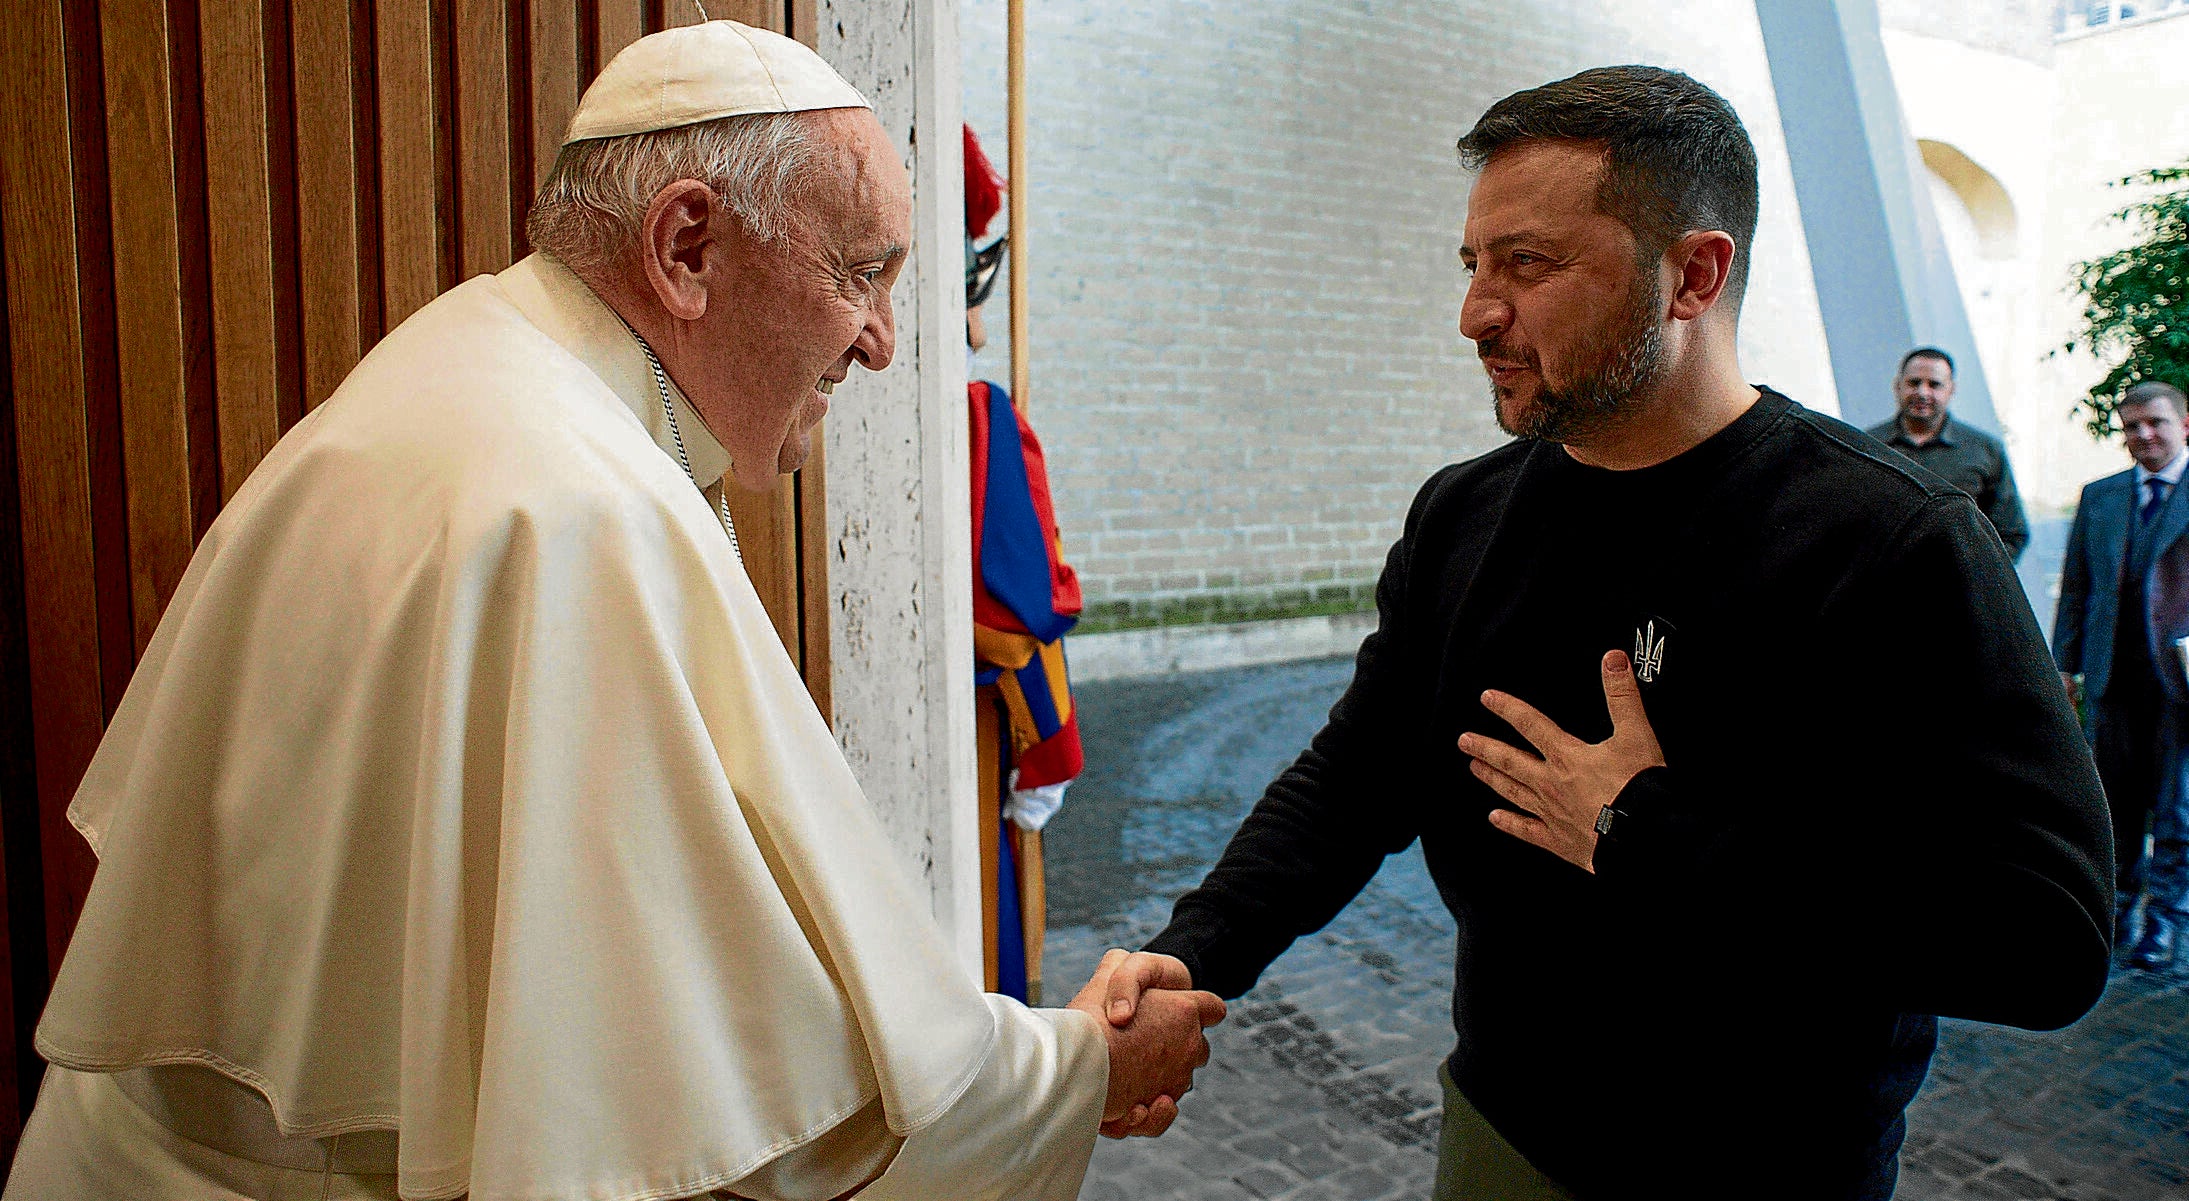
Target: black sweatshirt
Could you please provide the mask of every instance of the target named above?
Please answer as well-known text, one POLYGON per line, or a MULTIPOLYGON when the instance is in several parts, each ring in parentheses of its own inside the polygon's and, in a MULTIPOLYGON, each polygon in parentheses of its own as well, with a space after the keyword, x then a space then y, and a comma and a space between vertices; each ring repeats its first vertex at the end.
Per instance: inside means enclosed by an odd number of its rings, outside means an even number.
POLYGON ((1670 462, 1625 473, 1585 467, 1552 443, 1518 442, 1437 473, 1419 493, 1378 585, 1379 627, 1362 645, 1352 683, 1307 751, 1270 786, 1215 866, 1148 948, 1184 959, 1197 986, 1236 997, 1297 937, 1321 928, 1415 837, 1458 927, 1451 1075, 1472 1102, 1536 1166, 1581 1196, 1889 1197, 1908 1104, 1926 1072, 1939 1014, 2045 1029, 2070 1023, 2095 1003, 2108 974, 2111 829, 2088 751, 1998 537, 1970 500, 1852 429, 1769 391, 1730 427, 1670 462), (1641 693, 1667 762, 1630 782, 1590 873, 1493 829, 1485 815, 1501 801, 1471 775, 1454 741, 1467 730, 1527 745, 1478 701, 1486 687, 1511 692, 1589 742, 1610 736, 1598 662, 1641 641, 1659 654, 1641 693))

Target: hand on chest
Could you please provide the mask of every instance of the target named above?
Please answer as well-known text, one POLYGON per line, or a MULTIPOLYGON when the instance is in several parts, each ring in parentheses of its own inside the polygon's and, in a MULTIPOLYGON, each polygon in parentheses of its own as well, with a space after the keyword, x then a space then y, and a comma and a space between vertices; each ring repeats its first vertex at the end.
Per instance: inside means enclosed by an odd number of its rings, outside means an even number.
MULTIPOLYGON (((1698 543, 1681 547, 1633 547, 1590 555, 1539 557, 1532 571, 1505 572, 1488 556, 1464 603, 1446 613, 1433 736, 1452 748, 1461 734, 1474 733, 1540 754, 1544 749, 1482 701, 1485 690, 1506 694, 1538 712, 1562 734, 1595 745, 1615 734, 1603 663, 1611 650, 1626 654, 1640 713, 1669 767, 1693 773, 1766 752, 1802 721, 1796 714, 1814 689, 1794 685, 1806 673, 1831 671, 1832 641, 1812 613, 1796 612, 1711 545, 1698 543)), ((1470 772, 1466 754, 1455 752, 1451 765, 1468 810, 1500 803, 1470 772)))
POLYGON ((1743 505, 1718 476, 1649 480, 1570 471, 1555 461, 1519 482, 1502 517, 1477 548, 1455 544, 1434 584, 1417 595, 1437 643, 1431 733, 1439 775, 1454 782, 1443 817, 1467 827, 1491 813, 1491 823, 1586 869, 1596 835, 1590 829, 1635 773, 1664 764, 1693 786, 1782 751, 1819 690, 1799 683, 1831 643, 1815 611, 1829 591, 1818 570, 1845 547, 1804 550, 1772 488, 1743 505), (1547 829, 1565 835, 1559 846, 1508 826, 1527 815, 1542 815, 1547 829))
POLYGON ((1506 693, 1533 707, 1567 733, 1586 742, 1600 742, 1614 732, 1600 670, 1605 653, 1616 650, 1627 653, 1634 682, 1653 729, 1677 742, 1686 742, 1687 724, 1695 714, 1690 698, 1698 687, 1737 685, 1702 639, 1688 631, 1703 623, 1691 608, 1677 621, 1664 611, 1674 606, 1623 606, 1594 614, 1569 613, 1564 621, 1517 620, 1487 631, 1484 641, 1465 655, 1466 667, 1447 674, 1446 699, 1461 727, 1508 739, 1518 731, 1484 707, 1479 695, 1487 689, 1506 693))

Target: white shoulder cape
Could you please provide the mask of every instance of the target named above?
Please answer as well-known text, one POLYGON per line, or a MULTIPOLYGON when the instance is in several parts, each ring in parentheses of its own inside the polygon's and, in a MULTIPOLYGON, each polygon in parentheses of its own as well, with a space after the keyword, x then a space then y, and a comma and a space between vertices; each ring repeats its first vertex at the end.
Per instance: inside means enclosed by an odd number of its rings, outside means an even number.
POLYGON ((102 862, 37 1035, 44 1056, 83 1071, 200 1062, 262 1090, 290 1135, 397 1128, 405 1198, 682 1198, 729 1184, 880 1097, 891 1132, 907 1136, 953 1105, 997 1045, 996 1014, 954 964, 776 638, 709 505, 615 393, 482 276, 449 292, 384 339, 333 397, 279 444, 206 534, 69 810, 102 862))

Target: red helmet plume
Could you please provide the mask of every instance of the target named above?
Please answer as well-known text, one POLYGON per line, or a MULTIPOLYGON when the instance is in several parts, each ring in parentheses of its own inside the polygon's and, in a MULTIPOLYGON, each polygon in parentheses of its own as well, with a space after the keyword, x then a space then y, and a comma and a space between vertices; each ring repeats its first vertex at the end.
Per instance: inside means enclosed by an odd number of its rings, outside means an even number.
POLYGON ((963 129, 965 173, 965 203, 967 236, 977 238, 985 235, 990 224, 1001 208, 1006 182, 997 172, 970 127, 966 125, 963 129))

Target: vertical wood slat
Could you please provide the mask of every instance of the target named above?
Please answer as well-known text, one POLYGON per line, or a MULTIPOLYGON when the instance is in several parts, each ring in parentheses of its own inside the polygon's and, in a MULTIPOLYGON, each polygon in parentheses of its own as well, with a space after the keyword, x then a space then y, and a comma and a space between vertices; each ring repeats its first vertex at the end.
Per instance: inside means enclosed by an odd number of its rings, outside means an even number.
POLYGON ((264 0, 227 0, 200 8, 212 273, 213 336, 223 500, 232 496, 252 467, 269 451, 280 433, 276 347, 276 305, 271 170, 268 154, 268 112, 263 41, 264 0))
POLYGON ((787 34, 811 48, 818 48, 818 0, 786 0, 787 34))
POLYGON ((509 115, 510 109, 506 8, 501 0, 456 0, 455 38, 460 262, 459 280, 478 274, 498 271, 509 265, 511 252, 509 115))
POLYGON ((193 545, 193 507, 190 487, 181 240, 168 16, 162 0, 102 0, 100 11, 107 107, 110 177, 130 182, 110 189, 114 250, 115 314, 128 511, 131 594, 135 643, 139 654, 150 638, 161 610, 187 564, 193 545))
MULTIPOLYGON (((21 574, 21 534, 12 360, 7 339, 5 222, 0 219, 0 898, 5 900, 0 942, 0 1045, 0 1158, 10 1157, 35 1092, 24 1086, 39 1073, 23 1071, 37 1062, 33 1039, 33 1016, 41 1010, 45 982, 41 904, 33 884, 36 875, 37 809, 24 604, 21 574)), ((0 138, 0 176, 7 172, 4 138, 0 138)))
POLYGON ((382 270, 379 96, 377 86, 376 0, 350 0, 352 126, 358 219, 359 344, 361 352, 374 345, 391 325, 384 320, 384 292, 382 270))
POLYGON ((375 36, 378 58, 380 202, 384 327, 390 330, 436 295, 439 288, 439 240, 436 210, 437 153, 434 96, 434 62, 430 0, 377 0, 375 36))
POLYGON ((5 227, 10 356, 17 446, 26 641, 49 956, 57 965, 89 881, 89 851, 65 820, 65 809, 103 730, 98 575, 94 545, 82 284, 78 274, 78 215, 67 43, 62 0, 21 5, 0 26, 0 164, 0 217, 5 227))
MULTIPOLYGON (((77 322, 82 341, 83 403, 87 436, 94 573, 91 603, 95 604, 100 668, 100 721, 110 719, 134 670, 127 504, 121 437, 120 395, 102 50, 97 0, 64 0, 69 128, 75 202, 75 251, 78 294, 77 322)), ((51 975, 56 975, 97 863, 86 845, 66 822, 65 809, 71 797, 40 792, 54 807, 41 814, 41 870, 45 877, 51 975)), ((70 790, 86 763, 75 763, 66 784, 70 790)), ((96 745, 85 748, 87 761, 96 745)))
POLYGON ((786 651, 795 663, 801 658, 800 601, 798 591, 796 502, 790 478, 781 477, 767 493, 751 493, 726 477, 722 486, 741 542, 744 568, 786 651))
POLYGON ((211 525, 222 504, 210 292, 211 263, 200 41, 199 5, 207 0, 167 0, 171 112, 173 134, 183 359, 186 466, 192 497, 190 538, 173 564, 175 576, 158 597, 161 610, 186 568, 197 541, 211 525))
MULTIPOLYGON (((714 18, 724 18, 776 32, 783 32, 784 5, 781 0, 706 0, 707 10, 714 18)), ((686 19, 670 21, 672 25, 697 24, 700 19, 692 0, 669 0, 670 11, 686 19)))
POLYGON ((290 5, 296 139, 295 146, 300 277, 298 292, 305 408, 316 407, 338 387, 362 354, 361 199, 357 174, 356 88, 351 17, 347 5, 313 0, 290 5))
POLYGON ((535 194, 552 168, 578 99, 580 83, 578 12, 570 0, 530 0, 530 34, 532 166, 530 185, 535 194))
POLYGON ((272 277, 276 318, 272 354, 276 383, 276 404, 279 429, 285 431, 309 411, 304 394, 301 343, 300 258, 294 71, 290 0, 261 0, 263 18, 260 44, 264 58, 267 154, 269 171, 270 251, 275 266, 272 277))
POLYGON ((825 427, 816 427, 811 434, 811 451, 804 467, 793 478, 797 526, 796 564, 800 617, 800 644, 795 654, 811 697, 824 720, 833 727, 833 698, 830 671, 830 615, 828 536, 825 497, 825 427))
POLYGON ((534 119, 533 90, 531 0, 503 0, 506 93, 504 103, 507 122, 503 137, 508 157, 504 199, 510 227, 508 261, 512 263, 531 252, 525 224, 533 195, 534 119))
POLYGON ((595 73, 618 53, 645 33, 645 0, 598 0, 595 40, 597 61, 594 67, 595 73))
MULTIPOLYGON (((134 669, 135 642, 132 624, 127 502, 122 444, 105 106, 98 0, 63 0, 70 156, 74 201, 78 331, 82 340, 83 404, 85 416, 102 714, 111 715, 134 669)), ((90 870, 87 855, 81 865, 86 888, 90 870)))

